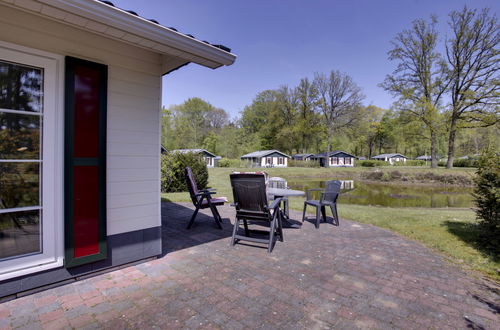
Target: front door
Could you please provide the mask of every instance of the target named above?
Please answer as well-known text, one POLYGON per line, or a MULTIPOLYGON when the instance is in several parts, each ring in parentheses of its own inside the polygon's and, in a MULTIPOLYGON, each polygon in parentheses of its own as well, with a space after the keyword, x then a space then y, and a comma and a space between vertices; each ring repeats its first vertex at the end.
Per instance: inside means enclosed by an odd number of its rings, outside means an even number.
POLYGON ((56 207, 57 182, 56 143, 57 130, 56 119, 56 100, 57 60, 31 53, 23 48, 1 43, 0 48, 0 280, 60 265, 58 250, 61 239, 57 234, 61 219, 56 207))

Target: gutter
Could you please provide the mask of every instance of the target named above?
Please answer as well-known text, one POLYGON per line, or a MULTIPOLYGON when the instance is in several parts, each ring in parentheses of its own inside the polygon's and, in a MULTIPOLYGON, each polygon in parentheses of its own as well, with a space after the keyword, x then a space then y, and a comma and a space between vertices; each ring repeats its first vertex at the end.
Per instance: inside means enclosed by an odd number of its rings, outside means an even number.
POLYGON ((201 41, 165 27, 138 16, 136 16, 116 7, 112 7, 97 0, 38 0, 39 2, 83 17, 127 32, 152 41, 168 47, 176 48, 184 53, 189 53, 226 66, 233 64, 236 59, 236 55, 201 41))

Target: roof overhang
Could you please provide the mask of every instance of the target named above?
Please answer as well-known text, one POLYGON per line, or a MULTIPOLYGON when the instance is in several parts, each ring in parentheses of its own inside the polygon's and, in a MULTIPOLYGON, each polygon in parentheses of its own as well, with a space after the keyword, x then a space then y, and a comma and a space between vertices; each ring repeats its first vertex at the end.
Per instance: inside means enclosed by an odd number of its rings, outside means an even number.
MULTIPOLYGON (((170 59, 174 58, 175 65, 180 66, 193 62, 211 68, 234 64, 236 55, 199 40, 183 34, 118 8, 106 4, 96 0, 3 0, 5 4, 68 24, 115 39, 168 56, 170 59)), ((171 69, 167 66, 166 70, 171 69)))

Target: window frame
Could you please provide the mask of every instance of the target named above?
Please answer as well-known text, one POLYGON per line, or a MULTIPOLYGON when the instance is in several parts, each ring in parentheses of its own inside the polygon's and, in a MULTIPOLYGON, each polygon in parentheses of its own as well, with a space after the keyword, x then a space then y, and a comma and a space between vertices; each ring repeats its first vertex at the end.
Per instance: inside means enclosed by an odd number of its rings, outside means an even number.
POLYGON ((43 124, 41 128, 41 157, 42 162, 40 178, 41 182, 41 192, 42 198, 40 202, 41 209, 40 213, 42 248, 43 252, 10 258, 0 262, 0 281, 61 266, 63 265, 63 188, 62 166, 63 150, 63 132, 62 99, 64 64, 63 56, 6 42, 0 40, 0 59, 6 61, 23 65, 42 68, 44 72, 43 77, 43 124))

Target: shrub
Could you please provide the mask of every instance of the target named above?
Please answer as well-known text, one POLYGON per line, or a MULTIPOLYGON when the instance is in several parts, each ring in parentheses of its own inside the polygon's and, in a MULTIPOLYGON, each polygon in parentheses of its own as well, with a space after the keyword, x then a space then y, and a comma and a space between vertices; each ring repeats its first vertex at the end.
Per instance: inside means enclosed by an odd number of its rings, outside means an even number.
POLYGON ((231 160, 230 162, 230 160, 226 158, 223 158, 219 160, 217 164, 218 167, 230 167, 231 160))
POLYGON ((185 180, 184 171, 185 167, 190 166, 199 189, 206 189, 208 182, 208 172, 205 161, 203 159, 200 154, 192 153, 187 153, 173 152, 173 153, 162 154, 161 169, 161 188, 162 192, 179 192, 188 191, 185 180))
POLYGON ((477 177, 475 179, 476 186, 473 193, 476 210, 476 216, 479 222, 480 232, 480 244, 493 252, 494 254, 499 255, 500 251, 500 156, 491 149, 487 149, 483 154, 478 161, 477 177))
POLYGON ((320 166, 319 161, 311 160, 307 161, 299 160, 289 160, 288 162, 288 166, 291 167, 302 167, 315 168, 319 168, 320 166))
MULTIPOLYGON (((408 160, 405 162, 395 162, 394 165, 397 166, 425 166, 426 164, 427 163, 423 160, 408 160)), ((429 163, 430 165, 430 160, 429 163)))
POLYGON ((360 165, 363 167, 368 167, 385 166, 389 164, 383 161, 373 160, 364 160, 360 162, 360 165))
POLYGON ((453 166, 456 167, 477 167, 478 165, 478 161, 475 159, 456 159, 455 161, 454 159, 453 166))

